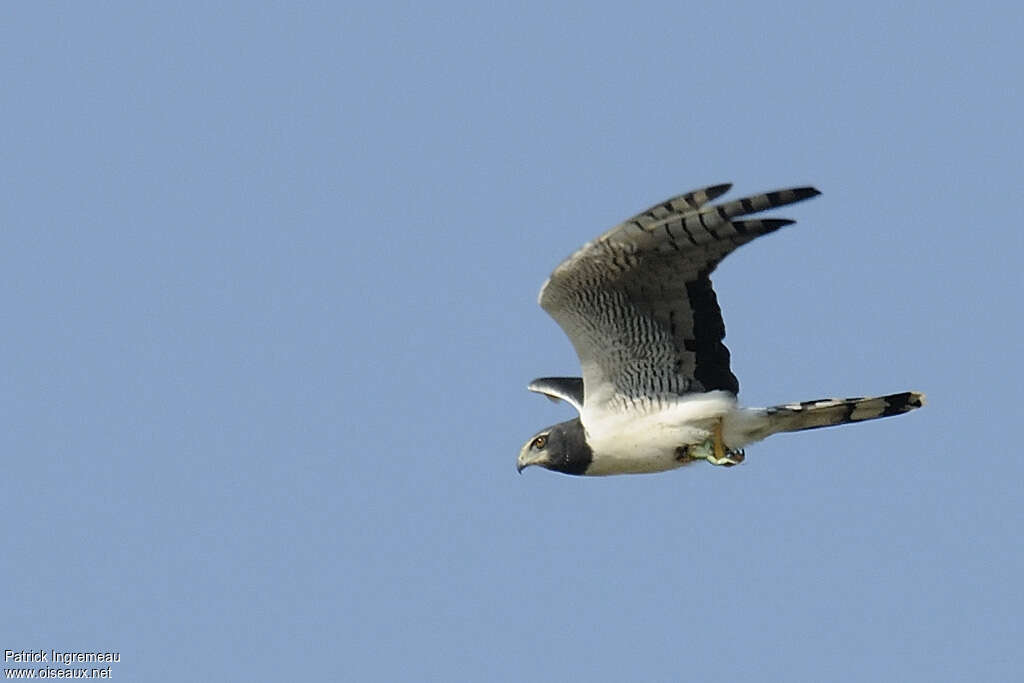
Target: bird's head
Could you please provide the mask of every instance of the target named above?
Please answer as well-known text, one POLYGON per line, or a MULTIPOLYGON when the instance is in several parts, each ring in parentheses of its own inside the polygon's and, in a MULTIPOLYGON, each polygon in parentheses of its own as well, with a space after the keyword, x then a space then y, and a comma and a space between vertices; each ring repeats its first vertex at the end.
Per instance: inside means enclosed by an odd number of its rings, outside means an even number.
POLYGON ((553 471, 579 475, 584 474, 592 459, 592 452, 586 441, 585 435, 580 419, 576 418, 541 430, 529 439, 520 451, 517 461, 517 470, 521 473, 526 467, 537 465, 553 471))

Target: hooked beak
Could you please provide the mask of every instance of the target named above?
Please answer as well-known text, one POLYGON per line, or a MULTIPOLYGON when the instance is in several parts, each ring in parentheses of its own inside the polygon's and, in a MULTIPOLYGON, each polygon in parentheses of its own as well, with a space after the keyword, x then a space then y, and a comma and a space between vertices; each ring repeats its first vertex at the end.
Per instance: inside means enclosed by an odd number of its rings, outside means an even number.
POLYGON ((527 446, 520 453, 517 460, 517 471, 521 474, 524 469, 530 466, 537 465, 544 465, 547 461, 547 454, 542 452, 540 453, 532 453, 527 446))

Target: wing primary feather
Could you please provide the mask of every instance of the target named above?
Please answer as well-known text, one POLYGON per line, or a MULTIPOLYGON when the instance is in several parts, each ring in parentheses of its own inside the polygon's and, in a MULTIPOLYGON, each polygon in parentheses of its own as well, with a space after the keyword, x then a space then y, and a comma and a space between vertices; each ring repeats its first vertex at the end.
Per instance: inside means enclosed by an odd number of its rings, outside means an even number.
POLYGON ((698 225, 706 229, 712 229, 736 217, 759 212, 791 204, 817 196, 821 193, 813 187, 801 187, 758 194, 707 207, 678 216, 666 217, 644 227, 648 230, 652 230, 664 222, 680 219, 685 223, 689 222, 696 227, 698 225))
POLYGON ((735 228, 737 232, 743 235, 752 235, 757 236, 767 234, 786 226, 794 224, 796 221, 789 219, 750 219, 746 220, 731 221, 731 225, 735 228))
POLYGON ((617 227, 631 225, 642 230, 647 230, 661 222, 696 212, 708 202, 713 200, 729 191, 732 187, 732 183, 723 183, 690 191, 670 198, 652 206, 624 221, 617 227))
POLYGON ((684 195, 697 208, 708 202, 713 200, 726 193, 732 188, 732 183, 722 183, 691 192, 684 195))
POLYGON ((715 209, 720 216, 728 218, 755 213, 791 204, 815 197, 821 194, 816 188, 807 186, 773 191, 750 196, 727 202, 703 210, 706 211, 715 209))

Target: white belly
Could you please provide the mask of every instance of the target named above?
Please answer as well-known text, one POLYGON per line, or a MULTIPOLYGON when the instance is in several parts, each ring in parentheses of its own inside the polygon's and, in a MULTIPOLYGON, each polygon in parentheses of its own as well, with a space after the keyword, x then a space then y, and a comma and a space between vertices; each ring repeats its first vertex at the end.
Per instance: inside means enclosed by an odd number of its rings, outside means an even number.
POLYGON ((736 409, 735 398, 727 392, 712 392, 682 398, 666 406, 645 412, 599 413, 588 412, 584 409, 583 423, 594 458, 585 474, 598 476, 616 474, 661 472, 679 467, 686 463, 678 461, 679 449, 684 446, 702 443, 710 438, 715 421, 736 409))

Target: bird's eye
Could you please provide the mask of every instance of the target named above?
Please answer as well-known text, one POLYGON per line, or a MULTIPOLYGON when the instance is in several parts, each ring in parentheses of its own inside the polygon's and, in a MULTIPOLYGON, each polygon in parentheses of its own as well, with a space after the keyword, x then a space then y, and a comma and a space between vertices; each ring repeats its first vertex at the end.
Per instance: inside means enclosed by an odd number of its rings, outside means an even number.
POLYGON ((531 447, 535 450, 542 450, 546 446, 547 440, 547 435, 541 435, 534 439, 531 447))

